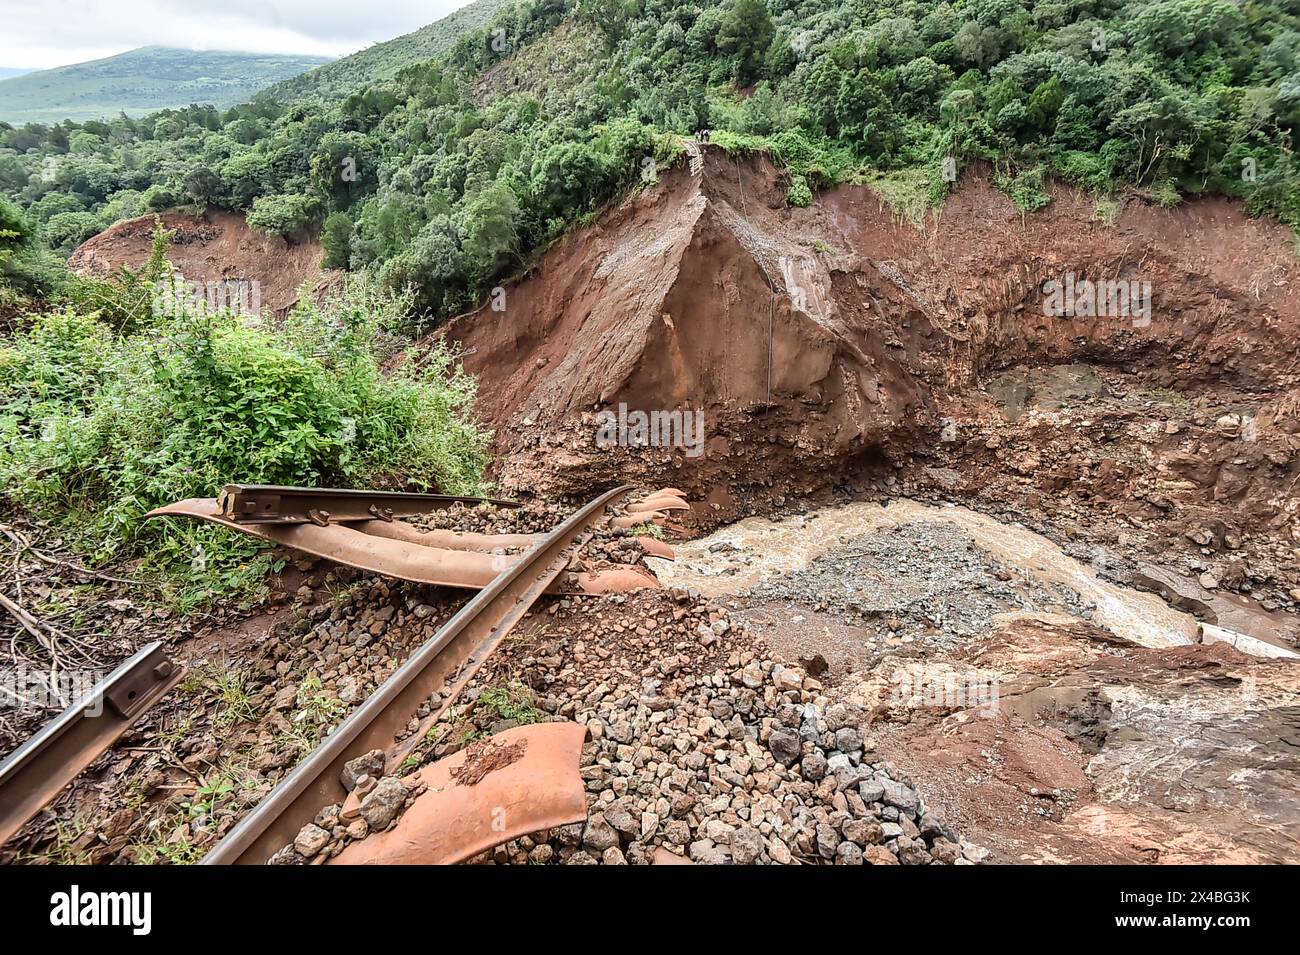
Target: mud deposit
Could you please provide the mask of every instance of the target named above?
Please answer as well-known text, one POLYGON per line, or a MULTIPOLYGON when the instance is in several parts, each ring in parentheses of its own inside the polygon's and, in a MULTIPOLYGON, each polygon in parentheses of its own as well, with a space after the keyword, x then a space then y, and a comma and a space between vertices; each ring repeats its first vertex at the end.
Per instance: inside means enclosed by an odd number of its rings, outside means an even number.
POLYGON ((966 509, 895 500, 886 505, 858 503, 818 510, 777 521, 751 518, 679 547, 676 563, 649 559, 664 581, 718 598, 785 657, 818 666, 837 697, 867 709, 880 750, 918 779, 918 790, 1003 861, 1296 861, 1297 794, 1300 671, 1294 652, 1274 642, 1204 625, 1157 596, 1111 582, 1037 533, 966 509))

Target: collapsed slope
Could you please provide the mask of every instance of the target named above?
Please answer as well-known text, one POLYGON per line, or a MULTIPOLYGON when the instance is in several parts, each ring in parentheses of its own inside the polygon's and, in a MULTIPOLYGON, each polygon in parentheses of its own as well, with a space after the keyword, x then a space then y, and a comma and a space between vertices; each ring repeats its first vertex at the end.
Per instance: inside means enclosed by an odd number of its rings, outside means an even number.
POLYGON ((922 481, 934 470, 1004 474, 1008 464, 986 432, 1001 425, 1042 429, 1043 417, 1010 418, 983 387, 1001 373, 1082 363, 1119 375, 1140 392, 1173 390, 1212 425, 1191 414, 1153 449, 1132 433, 1078 434, 1078 421, 1040 440, 1096 443, 1065 481, 1093 486, 1110 502, 1125 501, 1154 473, 1162 496, 1181 504, 1247 502, 1250 521, 1283 530, 1295 517, 1300 400, 1297 395, 1300 306, 1286 291, 1298 270, 1288 229, 1249 218, 1227 200, 1201 199, 1169 211, 1123 200, 1110 224, 1100 220, 1094 199, 1058 186, 1051 207, 1027 219, 980 172, 972 172, 923 230, 902 221, 868 188, 848 185, 831 189, 805 210, 787 206, 779 171, 764 158, 734 158, 708 146, 693 167, 680 166, 547 253, 535 269, 491 304, 455 320, 440 333, 464 347, 467 368, 480 378, 480 413, 497 432, 501 484, 508 491, 574 491, 630 477, 673 484, 713 503, 720 517, 752 502, 900 472, 922 481), (706 441, 698 457, 679 448, 600 448, 596 411, 702 409, 706 441), (1044 314, 1044 283, 1071 277, 1126 281, 1149 291, 1150 322, 1126 314, 1068 317, 1044 314), (1212 426, 1236 403, 1238 427, 1212 426))
MULTIPOLYGON (((325 276, 320 266, 323 250, 316 240, 294 241, 268 236, 249 227, 242 214, 223 210, 210 210, 201 217, 175 211, 160 215, 163 228, 175 231, 167 257, 185 281, 199 283, 231 282, 258 283, 262 306, 284 313, 297 299, 299 288, 305 283, 321 284, 325 276)), ((140 270, 149 260, 155 226, 154 216, 146 215, 118 223, 79 246, 68 259, 68 269, 79 274, 107 276, 124 267, 140 270)))
POLYGON ((500 448, 508 459, 501 480, 510 489, 533 484, 542 463, 546 482, 559 489, 575 488, 634 466, 674 472, 693 490, 705 491, 733 481, 759 481, 805 462, 849 459, 887 447, 896 454, 932 419, 922 382, 943 373, 934 344, 942 341, 908 294, 868 263, 863 274, 889 320, 860 307, 837 308, 814 232, 786 225, 776 170, 767 163, 750 164, 740 182, 729 158, 709 150, 701 177, 681 167, 548 254, 532 274, 508 292, 503 314, 484 309, 451 323, 445 334, 465 348, 467 369, 481 377, 482 413, 498 429, 500 448), (633 410, 703 410, 707 442, 703 455, 692 458, 670 448, 653 449, 630 462, 625 454, 595 448, 595 410, 621 404, 633 410), (746 457, 739 472, 728 463, 733 454, 746 457), (891 347, 900 328, 906 341, 891 347))

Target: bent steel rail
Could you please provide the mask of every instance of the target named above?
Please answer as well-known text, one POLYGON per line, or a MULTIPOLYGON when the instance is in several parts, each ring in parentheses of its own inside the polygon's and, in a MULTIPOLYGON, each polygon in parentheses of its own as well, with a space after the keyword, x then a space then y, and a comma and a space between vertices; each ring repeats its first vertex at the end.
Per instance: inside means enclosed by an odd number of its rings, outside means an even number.
MULTIPOLYGON (((534 547, 547 536, 541 533, 489 534, 436 529, 426 531, 394 518, 459 503, 519 507, 513 502, 443 496, 250 485, 227 485, 217 498, 189 498, 150 511, 145 518, 180 517, 200 520, 367 572, 391 576, 418 583, 466 589, 482 589, 521 561, 522 553, 505 553, 534 547)), ((653 575, 635 574, 630 567, 616 567, 613 574, 565 576, 552 589, 588 593, 607 593, 619 582, 631 589, 659 586, 653 575)), ((656 508, 648 512, 645 502, 634 502, 628 509, 637 513, 614 518, 614 528, 626 528, 661 519, 663 511, 689 507, 676 496, 658 492, 647 498, 656 508)), ((650 543, 646 551, 671 559, 671 548, 650 543)))
POLYGON ((145 517, 189 517, 216 524, 271 542, 365 571, 397 577, 419 583, 469 589, 481 589, 518 561, 516 557, 434 547, 397 538, 368 533, 351 524, 331 522, 324 525, 313 523, 239 523, 226 517, 215 498, 192 498, 150 511, 145 517))
POLYGON ((374 749, 386 750, 388 767, 395 768, 419 744, 425 732, 447 708, 504 637, 561 574, 609 505, 618 502, 632 490, 629 484, 604 493, 565 520, 474 597, 332 733, 249 814, 206 855, 203 864, 260 864, 293 840, 302 827, 313 820, 321 807, 342 802, 346 794, 340 778, 344 763, 374 749), (422 704, 453 681, 440 708, 422 722, 416 732, 399 743, 395 741, 422 704))

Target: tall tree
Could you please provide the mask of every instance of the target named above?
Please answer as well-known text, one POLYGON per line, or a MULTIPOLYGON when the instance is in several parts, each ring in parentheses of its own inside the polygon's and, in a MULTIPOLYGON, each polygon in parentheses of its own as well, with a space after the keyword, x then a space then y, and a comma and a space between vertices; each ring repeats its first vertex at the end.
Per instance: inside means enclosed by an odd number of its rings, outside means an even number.
POLYGON ((765 55, 775 35, 775 29, 768 11, 762 0, 736 0, 724 17, 717 39, 717 46, 722 52, 737 55, 737 78, 744 84, 757 78, 765 55))

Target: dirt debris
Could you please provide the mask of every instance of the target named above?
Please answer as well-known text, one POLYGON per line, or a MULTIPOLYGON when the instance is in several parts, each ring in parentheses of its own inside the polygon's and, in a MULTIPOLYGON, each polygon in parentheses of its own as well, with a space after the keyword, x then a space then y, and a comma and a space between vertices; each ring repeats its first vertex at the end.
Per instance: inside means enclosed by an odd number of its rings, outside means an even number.
MULTIPOLYGON (((256 283, 261 304, 283 316, 295 303, 303 286, 318 293, 328 285, 329 278, 320 266, 324 250, 318 241, 300 238, 291 240, 264 235, 248 227, 242 214, 213 208, 201 217, 173 210, 160 215, 163 227, 175 233, 167 256, 185 281, 204 284, 236 281, 256 283)), ((67 267, 75 273, 106 276, 124 267, 140 270, 151 255, 155 221, 153 214, 120 222, 83 243, 70 256, 67 267)))
POLYGON ((918 779, 918 788, 967 834, 988 846, 996 862, 1289 861, 1297 846, 1281 834, 1294 825, 1293 737, 1299 727, 1293 694, 1300 667, 1258 643, 1253 657, 1222 642, 1199 642, 1196 621, 1148 595, 1120 588, 1027 531, 952 507, 935 508, 897 500, 888 509, 854 503, 773 522, 747 520, 680 547, 677 563, 659 568, 670 581, 703 589, 792 654, 824 653, 830 665, 826 684, 869 716, 878 751, 918 779), (932 592, 949 619, 937 628, 924 596, 932 592), (935 523, 961 527, 956 535, 934 528, 935 523), (885 612, 866 614, 882 599, 885 612))
POLYGON ((483 740, 477 740, 466 747, 466 759, 462 765, 452 770, 452 777, 456 780, 458 785, 474 786, 489 774, 512 764, 523 756, 526 748, 526 741, 517 741, 507 744, 497 744, 490 737, 483 740))

